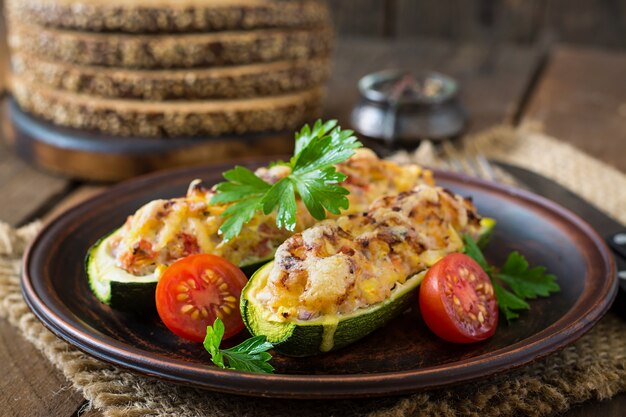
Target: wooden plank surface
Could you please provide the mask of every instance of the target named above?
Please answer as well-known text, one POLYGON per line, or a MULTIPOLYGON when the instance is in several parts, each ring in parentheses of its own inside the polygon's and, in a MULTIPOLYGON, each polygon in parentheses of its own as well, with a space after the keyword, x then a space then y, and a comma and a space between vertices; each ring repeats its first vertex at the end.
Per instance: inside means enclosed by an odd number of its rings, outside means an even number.
POLYGON ((2 196, 2 204, 0 204, 0 220, 16 226, 28 220, 33 216, 37 214, 42 207, 53 199, 62 195, 71 187, 71 183, 65 178, 51 176, 32 167, 21 161, 12 151, 10 146, 13 136, 13 132, 8 119, 6 100, 0 105, 0 196, 2 196))
POLYGON ((559 47, 554 52, 536 90, 532 96, 522 122, 522 126, 541 129, 547 133, 572 144, 621 170, 626 172, 626 83, 624 79, 626 72, 626 53, 606 50, 600 50, 572 47, 559 47))
POLYGON ((71 416, 83 402, 83 398, 57 369, 41 356, 39 352, 19 334, 17 330, 2 319, 0 323, 0 359, 2 363, 2 378, 0 378, 0 389, 2 400, 0 415, 8 417, 35 416, 71 416))
POLYGON ((546 11, 544 22, 545 27, 552 31, 563 42, 591 45, 597 45, 626 48, 626 0, 610 0, 600 1, 578 0, 544 0, 546 11))
POLYGON ((561 41, 586 45, 626 47, 626 0, 607 0, 601 1, 579 0, 536 0, 514 1, 482 0, 448 0, 428 1, 406 0, 330 0, 339 34, 350 36, 394 37, 398 39, 417 36, 436 37, 464 42, 497 40, 509 43, 530 44, 549 33, 561 41))
POLYGON ((109 187, 102 185, 94 185, 86 184, 80 186, 73 190, 68 194, 57 204, 49 211, 43 215, 42 219, 44 223, 54 220, 57 216, 62 215, 65 211, 96 195, 107 189, 109 187))
POLYGON ((383 37, 387 29, 386 24, 388 20, 386 12, 386 4, 390 0, 330 0, 329 3, 331 7, 333 19, 336 27, 340 35, 354 36, 383 37))
POLYGON ((328 90, 325 109, 326 117, 337 118, 343 126, 351 126, 350 114, 359 97, 357 86, 358 79, 370 72, 391 68, 405 68, 416 72, 433 70, 442 72, 457 78, 461 84, 461 98, 469 113, 471 121, 471 131, 476 131, 494 124, 511 121, 515 114, 541 56, 541 50, 535 48, 519 47, 508 45, 495 49, 483 44, 457 44, 445 41, 429 40, 414 40, 390 41, 366 39, 356 39, 339 43, 336 53, 335 65, 328 90))

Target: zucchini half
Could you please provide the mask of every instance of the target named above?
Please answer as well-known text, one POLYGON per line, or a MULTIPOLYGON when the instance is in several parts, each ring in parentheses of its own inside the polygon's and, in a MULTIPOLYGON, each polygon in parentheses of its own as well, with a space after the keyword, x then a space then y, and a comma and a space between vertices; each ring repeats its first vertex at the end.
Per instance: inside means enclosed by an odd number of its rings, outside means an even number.
MULTIPOLYGON (((121 230, 118 229, 97 241, 88 251, 85 261, 85 268, 91 290, 98 300, 114 309, 122 311, 141 313, 156 311, 155 298, 156 286, 160 276, 166 268, 165 266, 158 267, 153 273, 141 276, 131 274, 116 265, 115 259, 107 250, 109 241, 121 230)), ((273 257, 273 253, 269 258, 264 259, 250 258, 243 262, 240 266, 248 277, 263 264, 273 257)))
MULTIPOLYGON (((381 302, 348 314, 320 318, 315 320, 275 321, 272 316, 263 306, 253 303, 249 295, 265 286, 274 261, 270 261, 254 273, 242 291, 240 305, 243 320, 248 330, 253 336, 262 335, 266 336, 268 341, 274 344, 277 351, 290 356, 309 356, 323 353, 342 348, 360 339, 385 324, 404 311, 412 304, 416 303, 413 294, 425 277, 427 269, 410 277, 402 284, 397 284, 391 292, 390 297, 381 302)), ((482 218, 479 242, 486 243, 495 225, 495 220, 488 218, 482 218)))
POLYGON ((281 353, 292 356, 309 356, 339 349, 360 339, 385 324, 408 308, 410 304, 415 302, 412 296, 425 276, 425 270, 409 278, 402 284, 397 284, 391 293, 390 297, 381 302, 345 315, 335 316, 331 318, 324 317, 315 320, 282 322, 270 320, 270 315, 263 307, 252 302, 248 295, 252 292, 265 286, 273 264, 272 260, 254 274, 242 291, 240 306, 244 323, 252 335, 265 335, 269 341, 275 345, 275 349, 281 353))

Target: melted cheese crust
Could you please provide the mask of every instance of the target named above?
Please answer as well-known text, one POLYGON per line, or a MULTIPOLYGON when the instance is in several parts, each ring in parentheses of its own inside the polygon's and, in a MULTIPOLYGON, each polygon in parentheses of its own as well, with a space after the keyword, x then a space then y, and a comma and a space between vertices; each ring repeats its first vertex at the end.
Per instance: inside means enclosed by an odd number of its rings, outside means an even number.
POLYGON ((431 266, 446 254, 463 250, 462 234, 471 233, 476 237, 480 229, 480 219, 472 202, 444 189, 421 184, 411 191, 380 198, 371 205, 367 212, 343 216, 333 220, 327 220, 291 237, 278 248, 274 265, 268 276, 267 285, 252 296, 272 313, 273 320, 309 320, 328 315, 347 314, 387 299, 396 285, 431 266))
MULTIPOLYGON (((215 192, 197 180, 191 183, 186 197, 164 200, 156 200, 148 203, 127 219, 121 230, 110 243, 109 252, 115 257, 117 266, 137 276, 151 273, 160 265, 168 265, 181 258, 196 253, 209 253, 224 257, 236 265, 249 264, 271 257, 277 247, 294 233, 278 229, 275 224, 275 214, 265 215, 259 213, 244 226, 239 236, 225 243, 217 232, 224 221, 221 215, 228 205, 210 205, 209 201, 215 192)), ((359 149, 352 158, 337 166, 338 170, 349 177, 341 184, 349 190, 350 207, 345 213, 353 213, 365 210, 370 203, 380 196, 408 191, 418 184, 433 184, 432 173, 416 165, 401 165, 388 161, 380 160, 370 149, 359 149)), ((288 167, 276 166, 271 168, 260 168, 255 173, 268 182, 273 184, 291 173, 288 167)), ((295 232, 299 232, 315 224, 302 202, 297 200, 297 224, 295 232)))

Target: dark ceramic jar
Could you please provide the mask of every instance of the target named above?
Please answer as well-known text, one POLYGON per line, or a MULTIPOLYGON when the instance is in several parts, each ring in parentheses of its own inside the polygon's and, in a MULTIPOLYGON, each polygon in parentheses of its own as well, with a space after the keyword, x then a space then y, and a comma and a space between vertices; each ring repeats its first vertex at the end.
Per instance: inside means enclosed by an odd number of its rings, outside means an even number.
POLYGON ((463 131, 467 121, 466 113, 458 100, 458 83, 453 79, 440 73, 431 73, 416 75, 406 71, 394 70, 387 70, 366 75, 358 83, 361 98, 352 112, 352 124, 355 130, 364 136, 388 148, 413 147, 423 139, 436 141, 457 136, 463 131))

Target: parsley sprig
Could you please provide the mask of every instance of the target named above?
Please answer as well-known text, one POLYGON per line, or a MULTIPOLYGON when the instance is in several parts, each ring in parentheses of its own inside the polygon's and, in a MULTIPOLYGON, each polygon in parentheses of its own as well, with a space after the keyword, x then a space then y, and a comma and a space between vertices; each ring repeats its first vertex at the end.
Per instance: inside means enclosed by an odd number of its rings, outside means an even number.
POLYGON ((224 334, 224 324, 218 317, 212 326, 208 326, 204 344, 205 349, 211 354, 212 361, 215 365, 221 368, 260 373, 273 373, 274 367, 267 362, 273 357, 266 351, 273 348, 273 344, 267 341, 265 336, 255 336, 246 340, 238 345, 228 349, 220 349, 220 345, 224 334))
POLYGON ((348 190, 337 184, 346 179, 345 175, 337 171, 334 165, 343 162, 352 156, 357 148, 362 146, 351 130, 342 130, 334 119, 323 124, 319 119, 312 127, 305 125, 295 136, 295 147, 294 156, 287 162, 280 161, 276 163, 291 168, 291 173, 274 184, 269 184, 247 168, 238 166, 222 174, 226 180, 216 186, 217 193, 211 199, 211 204, 232 203, 222 214, 226 219, 220 228, 224 240, 229 240, 238 235, 244 225, 260 210, 267 215, 277 210, 276 224, 279 228, 294 231, 296 224, 296 194, 300 197, 308 210, 315 219, 322 220, 326 217, 326 211, 337 214, 349 207, 348 190))
POLYGON ((560 291, 560 287, 556 282, 556 276, 546 272, 546 268, 542 266, 530 268, 528 261, 517 251, 511 252, 501 269, 488 264, 481 250, 471 236, 465 234, 464 238, 465 246, 465 253, 476 261, 487 273, 492 281, 496 298, 501 311, 509 321, 518 318, 520 310, 530 310, 530 305, 524 300, 535 299, 539 296, 546 297, 552 293, 560 291))

